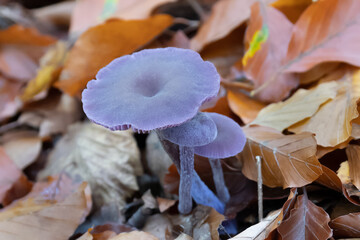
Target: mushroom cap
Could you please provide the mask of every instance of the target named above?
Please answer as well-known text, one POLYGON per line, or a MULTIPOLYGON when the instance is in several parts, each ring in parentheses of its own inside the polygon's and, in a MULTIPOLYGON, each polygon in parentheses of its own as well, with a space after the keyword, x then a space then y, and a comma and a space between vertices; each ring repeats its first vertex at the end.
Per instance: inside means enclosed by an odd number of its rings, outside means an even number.
POLYGON ((112 130, 124 130, 131 127, 136 131, 147 131, 179 125, 195 116, 200 106, 217 95, 220 85, 220 77, 212 63, 202 60, 199 54, 191 50, 170 47, 170 48, 148 49, 118 58, 113 61, 97 73, 96 79, 88 82, 87 87, 82 94, 83 109, 90 120, 112 130))
POLYGON ((180 146, 184 146, 191 147, 200 146, 208 144, 216 138, 217 134, 217 128, 215 123, 212 118, 201 112, 198 112, 192 119, 178 126, 164 129, 158 131, 162 138, 167 140, 180 146))
POLYGON ((202 146, 195 147, 194 150, 195 154, 205 157, 210 158, 217 158, 219 159, 234 156, 243 150, 246 142, 246 138, 241 128, 235 121, 230 118, 220 114, 214 113, 206 113, 215 123, 217 127, 217 136, 214 141, 206 145, 202 146))

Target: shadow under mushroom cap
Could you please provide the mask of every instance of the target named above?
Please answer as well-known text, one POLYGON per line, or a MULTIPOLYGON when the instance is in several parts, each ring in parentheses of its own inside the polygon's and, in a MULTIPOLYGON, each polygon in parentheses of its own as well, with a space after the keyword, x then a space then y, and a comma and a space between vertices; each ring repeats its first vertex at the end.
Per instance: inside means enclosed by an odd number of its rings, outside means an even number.
POLYGON ((83 108, 89 119, 112 130, 123 130, 130 127, 138 131, 147 131, 179 125, 195 116, 200 106, 204 103, 217 95, 220 85, 220 78, 213 64, 202 60, 199 54, 191 50, 176 48, 162 48, 158 49, 149 49, 115 59, 109 64, 98 72, 96 79, 88 82, 87 87, 82 94, 83 108))

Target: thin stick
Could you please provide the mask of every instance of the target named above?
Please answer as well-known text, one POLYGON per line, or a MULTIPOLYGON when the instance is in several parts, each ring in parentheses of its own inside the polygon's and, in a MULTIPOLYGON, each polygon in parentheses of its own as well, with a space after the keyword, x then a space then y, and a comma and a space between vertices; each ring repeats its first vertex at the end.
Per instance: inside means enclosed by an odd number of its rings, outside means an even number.
POLYGON ((262 183, 262 179, 261 162, 261 158, 260 156, 256 156, 256 160, 258 176, 258 182, 257 180, 258 188, 258 211, 259 221, 260 223, 263 219, 263 198, 262 183))
POLYGON ((201 5, 196 1, 198 0, 187 0, 187 1, 189 4, 199 16, 202 22, 204 22, 205 21, 207 17, 205 12, 201 5))

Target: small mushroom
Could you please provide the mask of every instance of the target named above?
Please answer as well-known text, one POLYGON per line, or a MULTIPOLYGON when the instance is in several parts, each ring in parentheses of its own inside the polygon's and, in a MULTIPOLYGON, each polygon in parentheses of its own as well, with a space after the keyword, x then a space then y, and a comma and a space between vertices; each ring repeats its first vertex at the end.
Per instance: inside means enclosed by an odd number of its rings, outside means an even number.
POLYGON ((219 199, 226 203, 230 197, 229 192, 226 186, 224 181, 224 177, 220 159, 231 157, 236 155, 243 150, 246 142, 246 138, 240 126, 234 121, 230 118, 220 114, 216 113, 205 113, 215 122, 217 129, 217 135, 214 141, 206 145, 195 147, 194 150, 195 154, 208 158, 210 163, 213 175, 213 179, 215 184, 216 191, 219 199))
POLYGON ((186 214, 192 211, 192 207, 191 187, 193 182, 194 160, 194 147, 208 144, 216 138, 217 134, 217 128, 213 120, 205 114, 199 111, 196 116, 190 120, 178 126, 157 131, 160 139, 165 139, 179 146, 180 172, 179 199, 179 212, 186 214))

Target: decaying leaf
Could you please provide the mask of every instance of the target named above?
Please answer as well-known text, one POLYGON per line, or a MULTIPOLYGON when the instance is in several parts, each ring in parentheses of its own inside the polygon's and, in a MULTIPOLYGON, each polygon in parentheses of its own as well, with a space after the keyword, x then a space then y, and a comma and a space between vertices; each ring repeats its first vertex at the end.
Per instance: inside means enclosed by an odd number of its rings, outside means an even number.
POLYGON ((56 80, 60 73, 61 66, 63 65, 66 56, 67 50, 67 45, 63 42, 59 41, 53 47, 49 48, 42 58, 40 60, 40 68, 37 73, 36 77, 31 80, 27 85, 22 96, 22 100, 27 101, 31 99, 36 95, 43 91, 48 89, 55 80, 56 80))
POLYGON ((168 15, 156 15, 144 20, 119 20, 113 19, 89 29, 79 37, 74 46, 69 53, 59 80, 55 85, 70 95, 79 95, 86 85, 88 81, 94 78, 99 69, 103 67, 114 59, 123 55, 129 54, 138 49, 160 34, 173 23, 172 17, 168 15))
POLYGON ((19 82, 14 82, 0 76, 0 121, 12 116, 17 112, 22 105, 22 104, 17 97, 20 91, 21 85, 19 82))
MULTIPOLYGON (((195 37, 191 39, 191 49, 198 51, 202 50, 206 45, 222 38, 223 38, 233 30, 242 24, 246 20, 250 17, 250 8, 253 3, 257 1, 253 0, 242 1, 234 0, 222 0, 224 1, 219 1, 213 6, 212 11, 210 16, 207 20, 201 27, 195 37)), ((265 2, 272 2, 271 0, 265 2)))
POLYGON ((34 162, 40 153, 42 145, 42 141, 35 131, 18 130, 20 131, 16 131, 8 132, 0 138, 0 142, 5 151, 10 158, 16 165, 19 169, 23 169, 30 165, 33 161, 34 162))
POLYGON ((341 216, 336 218, 331 221, 329 225, 333 229, 334 233, 334 237, 339 238, 359 238, 360 236, 360 213, 349 213, 351 214, 341 216))
POLYGON ((81 0, 77 1, 72 15, 71 20, 70 32, 81 32, 86 30, 91 27, 96 25, 110 18, 117 18, 126 20, 139 19, 144 19, 149 17, 153 9, 160 5, 167 3, 177 1, 175 0, 135 0, 130 1, 124 0, 111 1, 103 0, 81 0))
POLYGON ((78 176, 89 183, 93 191, 94 204, 97 206, 109 205, 113 203, 117 205, 120 210, 125 204, 125 199, 131 195, 138 187, 135 177, 142 174, 142 167, 140 161, 140 155, 135 141, 130 131, 121 131, 113 132, 101 126, 91 123, 77 123, 69 127, 68 131, 58 143, 50 155, 45 169, 39 173, 38 177, 43 178, 50 175, 55 175, 64 171, 71 176, 75 177, 78 176))
POLYGON ((57 93, 51 92, 48 97, 40 101, 32 103, 26 106, 23 113, 19 116, 18 123, 28 125, 39 129, 39 136, 42 137, 50 136, 50 135, 58 133, 63 133, 67 130, 68 125, 80 119, 81 115, 81 108, 80 104, 78 100, 65 94, 61 95, 57 93))
POLYGON ((283 14, 274 8, 264 6, 259 2, 252 5, 251 12, 250 23, 246 31, 245 42, 247 49, 242 59, 242 63, 246 76, 253 81, 255 89, 262 86, 265 82, 271 80, 276 74, 276 84, 272 85, 260 92, 256 96, 263 101, 270 102, 278 101, 288 96, 291 89, 297 86, 298 82, 298 78, 292 73, 277 74, 278 69, 280 69, 285 59, 287 51, 287 47, 290 41, 293 25, 283 14))
POLYGON ((245 94, 245 93, 228 90, 227 97, 228 102, 231 109, 235 114, 239 116, 244 123, 247 124, 254 120, 257 116, 261 109, 263 109, 266 105, 257 100, 253 99, 245 94))
POLYGON ((316 142, 314 136, 309 133, 305 133, 293 135, 283 135, 279 132, 273 129, 264 127, 247 127, 242 129, 247 137, 247 142, 243 150, 238 156, 241 160, 243 164, 242 170, 245 176, 252 180, 257 181, 257 173, 256 156, 262 157, 262 171, 263 183, 270 187, 300 187, 310 183, 317 179, 322 173, 321 165, 316 156, 316 142))
MULTIPOLYGON (((5 199, 8 192, 17 182, 20 182, 20 185, 16 188, 21 189, 23 186, 21 180, 23 178, 27 179, 15 164, 9 157, 6 153, 4 149, 0 146, 0 203, 3 203, 4 199, 5 199)), ((24 188, 27 188, 26 184, 24 188)))
POLYGON ((294 124, 312 116, 316 113, 321 105, 331 99, 335 98, 337 91, 337 86, 336 82, 332 81, 333 82, 324 83, 319 85, 315 88, 308 90, 303 89, 299 89, 293 96, 286 100, 287 101, 272 104, 261 110, 254 121, 251 122, 251 125, 255 124, 258 125, 270 127, 275 129, 279 131, 282 131, 287 128, 294 124))
POLYGON ((68 239, 77 227, 85 218, 89 212, 91 207, 90 189, 85 182, 81 184, 76 184, 63 175, 58 178, 52 178, 46 183, 40 183, 35 184, 33 190, 25 197, 14 202, 10 205, 0 211, 0 239, 15 240, 28 239, 30 235, 34 239, 48 239, 61 240, 68 239))
POLYGON ((351 137, 352 131, 351 121, 358 117, 359 115, 357 108, 357 104, 360 97, 360 71, 356 71, 355 73, 348 73, 340 80, 334 82, 337 84, 337 94, 335 98, 322 105, 318 111, 309 119, 300 122, 289 128, 289 130, 296 133, 307 132, 314 133, 318 145, 326 147, 333 147, 345 141, 351 137))
POLYGON ((353 184, 359 189, 360 189, 360 146, 356 145, 349 145, 346 150, 347 158, 348 156, 349 175, 350 179, 351 179, 353 184))
POLYGON ((302 195, 297 197, 294 207, 290 210, 290 214, 288 218, 284 219, 277 229, 283 240, 292 239, 305 239, 309 240, 322 239, 329 239, 332 235, 332 231, 328 225, 330 221, 330 218, 326 212, 321 208, 317 206, 308 199, 307 196, 302 195))
POLYGON ((252 226, 248 228, 239 234, 229 240, 263 240, 267 236, 274 226, 276 226, 277 222, 277 218, 281 213, 281 209, 271 213, 259 223, 252 226))

